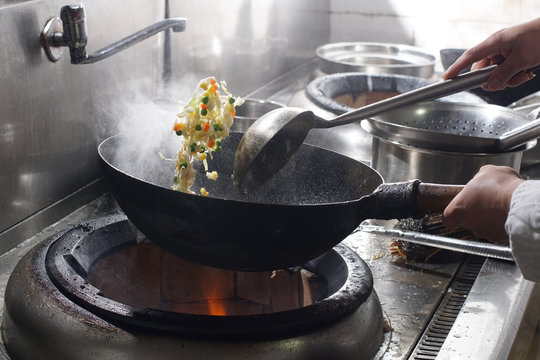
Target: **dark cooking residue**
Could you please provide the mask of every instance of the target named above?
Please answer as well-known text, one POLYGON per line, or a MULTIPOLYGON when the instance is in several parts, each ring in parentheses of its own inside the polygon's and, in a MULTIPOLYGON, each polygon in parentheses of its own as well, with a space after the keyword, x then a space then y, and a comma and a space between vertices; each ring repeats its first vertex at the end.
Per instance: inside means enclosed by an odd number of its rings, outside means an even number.
MULTIPOLYGON (((479 240, 468 230, 462 228, 453 230, 446 228, 443 224, 443 219, 442 214, 427 215, 420 219, 403 219, 396 224, 395 228, 400 230, 420 232, 466 240, 479 240)), ((437 248, 394 239, 391 244, 390 248, 392 255, 401 257, 409 261, 426 261, 440 253, 448 255, 448 251, 442 250, 437 248)))

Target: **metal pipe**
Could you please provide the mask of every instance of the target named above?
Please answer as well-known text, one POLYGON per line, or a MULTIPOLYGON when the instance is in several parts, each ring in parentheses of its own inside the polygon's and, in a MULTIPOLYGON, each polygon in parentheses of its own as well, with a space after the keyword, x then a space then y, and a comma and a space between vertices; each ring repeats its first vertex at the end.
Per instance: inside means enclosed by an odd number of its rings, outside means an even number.
POLYGON ((509 247, 493 244, 447 237, 410 231, 405 231, 370 225, 361 225, 358 229, 361 231, 387 237, 394 238, 398 240, 415 243, 416 244, 435 247, 443 249, 465 253, 475 255, 511 261, 515 261, 511 250, 509 247))

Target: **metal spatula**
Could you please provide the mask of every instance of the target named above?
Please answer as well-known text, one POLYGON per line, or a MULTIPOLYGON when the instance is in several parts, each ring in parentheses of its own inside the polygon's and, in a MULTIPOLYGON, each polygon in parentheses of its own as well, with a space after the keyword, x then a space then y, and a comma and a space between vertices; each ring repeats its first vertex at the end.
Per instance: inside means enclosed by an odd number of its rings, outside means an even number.
POLYGON ((411 242, 416 244, 428 246, 475 255, 510 261, 515 261, 511 249, 508 247, 494 244, 468 240, 465 240, 418 232, 389 229, 381 226, 367 225, 362 225, 357 229, 360 231, 392 238, 402 241, 411 242))

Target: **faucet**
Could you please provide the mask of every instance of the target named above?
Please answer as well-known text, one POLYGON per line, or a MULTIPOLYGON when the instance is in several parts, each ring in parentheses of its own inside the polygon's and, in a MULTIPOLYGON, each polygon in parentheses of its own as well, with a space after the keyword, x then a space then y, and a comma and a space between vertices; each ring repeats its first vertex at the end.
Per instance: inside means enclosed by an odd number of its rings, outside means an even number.
POLYGON ((86 48, 88 37, 86 25, 86 17, 83 5, 69 5, 62 7, 60 14, 60 18, 54 17, 48 20, 41 34, 41 43, 50 61, 55 62, 59 60, 62 56, 66 47, 69 47, 71 60, 71 64, 88 64, 93 63, 111 56, 162 31, 172 28, 173 32, 181 32, 185 30, 186 22, 186 18, 172 18, 164 19, 153 24, 97 51, 93 54, 88 55, 86 48))

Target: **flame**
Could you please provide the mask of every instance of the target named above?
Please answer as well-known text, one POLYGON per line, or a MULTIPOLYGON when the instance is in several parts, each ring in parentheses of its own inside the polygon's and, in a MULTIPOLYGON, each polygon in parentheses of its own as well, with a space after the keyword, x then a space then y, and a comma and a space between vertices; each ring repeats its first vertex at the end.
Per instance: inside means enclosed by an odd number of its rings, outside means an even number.
POLYGON ((223 316, 228 315, 227 308, 224 302, 218 299, 210 299, 212 298, 208 299, 208 313, 209 315, 218 316, 223 316))
POLYGON ((223 288, 214 284, 220 284, 229 283, 231 276, 231 271, 212 269, 211 281, 203 282, 200 283, 201 289, 207 304, 207 314, 214 316, 224 316, 230 314, 230 310, 227 305, 227 298, 224 298, 223 288))

